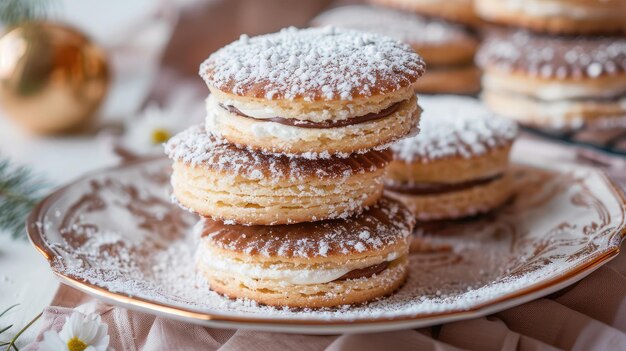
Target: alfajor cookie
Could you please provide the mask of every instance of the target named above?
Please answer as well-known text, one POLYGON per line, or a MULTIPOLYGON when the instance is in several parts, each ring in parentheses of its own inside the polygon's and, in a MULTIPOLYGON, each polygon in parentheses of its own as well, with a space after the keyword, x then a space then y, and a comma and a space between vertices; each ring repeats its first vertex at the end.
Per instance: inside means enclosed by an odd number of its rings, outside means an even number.
POLYGON ((523 27, 534 31, 555 34, 605 34, 624 33, 626 29, 626 0, 475 0, 475 8, 477 15, 486 21, 509 26, 523 27))
POLYGON ((374 204, 382 194, 385 168, 391 160, 391 151, 373 151, 344 158, 311 159, 293 158, 276 154, 267 154, 242 148, 219 140, 207 133, 202 126, 195 126, 177 135, 168 141, 165 147, 167 155, 174 161, 172 178, 173 197, 180 205, 200 215, 233 223, 252 225, 272 225, 348 217, 362 211, 363 207, 374 204))
POLYGON ((382 148, 410 133, 419 121, 420 112, 415 95, 417 80, 424 73, 425 65, 421 58, 407 45, 377 34, 328 27, 297 30, 293 28, 285 29, 277 33, 253 37, 242 36, 239 40, 215 52, 200 66, 200 72, 211 92, 207 102, 206 128, 208 132, 237 145, 267 152, 314 157, 343 156, 376 148, 382 148))
POLYGON ((369 0, 370 3, 396 8, 402 10, 407 10, 419 14, 431 17, 439 18, 472 26, 480 26, 480 20, 476 15, 473 4, 473 0, 369 0))
POLYGON ((362 303, 390 294, 400 287, 405 279, 407 272, 409 241, 415 220, 410 211, 396 201, 383 198, 378 203, 359 215, 347 219, 274 226, 250 226, 228 225, 204 218, 197 227, 201 238, 196 257, 198 271, 205 276, 211 290, 228 297, 250 299, 262 304, 285 307, 316 308, 362 303))
POLYGON ((513 190, 511 185, 512 179, 508 171, 509 153, 517 133, 517 125, 512 121, 495 117, 476 99, 465 97, 443 96, 423 97, 424 111, 420 135, 405 139, 392 146, 394 161, 389 165, 386 183, 386 194, 402 202, 413 211, 417 218, 424 221, 461 218, 487 212, 501 205, 511 197, 513 190))
POLYGON ((312 25, 321 27, 328 26, 333 26, 383 34, 403 42, 411 46, 428 63, 428 71, 419 81, 417 85, 417 91, 423 93, 457 93, 461 94, 476 93, 480 88, 480 73, 474 64, 474 55, 478 46, 478 39, 464 27, 439 20, 401 11, 373 6, 359 5, 354 5, 334 8, 323 13, 312 20, 312 25))
POLYGON ((477 62, 484 71, 482 99, 497 114, 514 119, 523 124, 538 127, 563 130, 580 128, 584 125, 611 125, 610 120, 626 119, 626 38, 555 37, 535 35, 522 31, 513 33, 501 33, 493 34, 487 39, 477 55, 477 62))

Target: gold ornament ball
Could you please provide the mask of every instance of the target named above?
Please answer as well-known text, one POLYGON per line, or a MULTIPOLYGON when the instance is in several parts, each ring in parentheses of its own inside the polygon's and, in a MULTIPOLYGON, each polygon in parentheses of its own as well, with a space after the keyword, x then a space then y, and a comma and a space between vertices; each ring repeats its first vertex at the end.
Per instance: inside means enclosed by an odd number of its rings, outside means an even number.
POLYGON ((91 122, 106 93, 109 82, 109 73, 106 58, 103 51, 77 30, 64 25, 47 22, 26 22, 10 29, 0 37, 0 107, 5 114, 35 133, 42 134, 51 134, 75 131, 83 128, 91 122))

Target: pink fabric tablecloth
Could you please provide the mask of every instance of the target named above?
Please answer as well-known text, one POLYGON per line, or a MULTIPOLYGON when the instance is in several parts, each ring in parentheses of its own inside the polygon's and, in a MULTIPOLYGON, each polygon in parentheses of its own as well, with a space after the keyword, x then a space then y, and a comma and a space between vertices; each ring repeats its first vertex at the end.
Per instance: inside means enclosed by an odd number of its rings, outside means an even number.
MULTIPOLYGON (((237 330, 211 329, 128 310, 103 304, 84 294, 62 285, 51 304, 43 313, 40 336, 25 350, 37 350, 42 339, 43 332, 51 329, 60 330, 66 319, 75 307, 86 304, 100 313, 104 322, 108 324, 112 347, 119 351, 142 350, 270 350, 274 351, 289 350, 305 351, 310 350, 457 350, 461 349, 480 350, 626 350, 626 255, 622 254, 580 282, 550 296, 485 317, 422 329, 380 333, 323 336, 312 336, 237 330)), ((626 184, 626 168, 623 160, 580 152, 576 150, 542 142, 523 140, 519 146, 546 157, 574 160, 603 166, 622 185, 626 184)))

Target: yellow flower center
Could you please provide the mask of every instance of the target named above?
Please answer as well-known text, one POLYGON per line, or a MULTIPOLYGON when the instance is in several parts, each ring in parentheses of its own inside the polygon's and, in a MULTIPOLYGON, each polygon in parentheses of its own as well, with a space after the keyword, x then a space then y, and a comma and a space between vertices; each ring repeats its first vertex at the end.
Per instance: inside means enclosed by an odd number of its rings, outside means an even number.
POLYGON ((153 144, 158 144, 166 142, 171 136, 169 131, 165 129, 159 128, 153 130, 151 136, 151 140, 153 144))
POLYGON ((69 351, 84 351, 88 346, 87 344, 78 338, 74 337, 69 340, 67 344, 69 351))

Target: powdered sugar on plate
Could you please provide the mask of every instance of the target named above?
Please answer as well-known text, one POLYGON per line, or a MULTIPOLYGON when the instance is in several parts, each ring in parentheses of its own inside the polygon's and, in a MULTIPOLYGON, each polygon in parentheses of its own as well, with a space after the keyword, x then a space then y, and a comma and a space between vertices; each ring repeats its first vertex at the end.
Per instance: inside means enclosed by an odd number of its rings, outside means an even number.
POLYGON ((392 146, 395 158, 403 161, 410 162, 417 160, 424 162, 450 157, 458 157, 469 158, 482 155, 493 149, 509 145, 513 142, 517 134, 517 125, 512 121, 496 117, 479 101, 473 98, 449 95, 438 96, 419 96, 419 103, 423 110, 420 122, 420 134, 402 140, 392 146))
POLYGON ((253 37, 242 35, 240 39, 217 51, 201 64, 199 73, 209 86, 235 94, 267 99, 342 100, 350 100, 355 97, 366 97, 378 94, 392 92, 412 84, 424 73, 425 65, 421 58, 407 45, 390 38, 376 34, 328 27, 322 28, 298 29, 291 27, 276 33, 253 37))
MULTIPOLYGON (((297 325, 299 320, 341 322, 396 318, 415 318, 470 310, 518 294, 526 294, 529 289, 563 277, 617 250, 624 225, 623 205, 612 187, 599 172, 585 168, 545 164, 541 167, 553 167, 554 171, 518 166, 514 172, 520 188, 516 200, 497 213, 487 217, 422 229, 420 238, 426 248, 410 256, 410 275, 406 284, 394 295, 365 305, 316 310, 300 310, 262 306, 248 300, 230 300, 210 291, 205 282, 194 273, 194 258, 198 237, 192 229, 197 219, 169 202, 167 183, 169 160, 152 160, 93 175, 67 188, 47 201, 29 227, 34 240, 49 255, 52 269, 61 275, 120 296, 138 298, 169 307, 211 315, 213 320, 235 318, 248 320, 269 319, 297 325)), ((303 325, 301 331, 306 332, 310 326, 303 325)), ((367 240, 365 232, 357 236, 367 240)), ((274 330, 283 330, 277 324, 274 330)))

